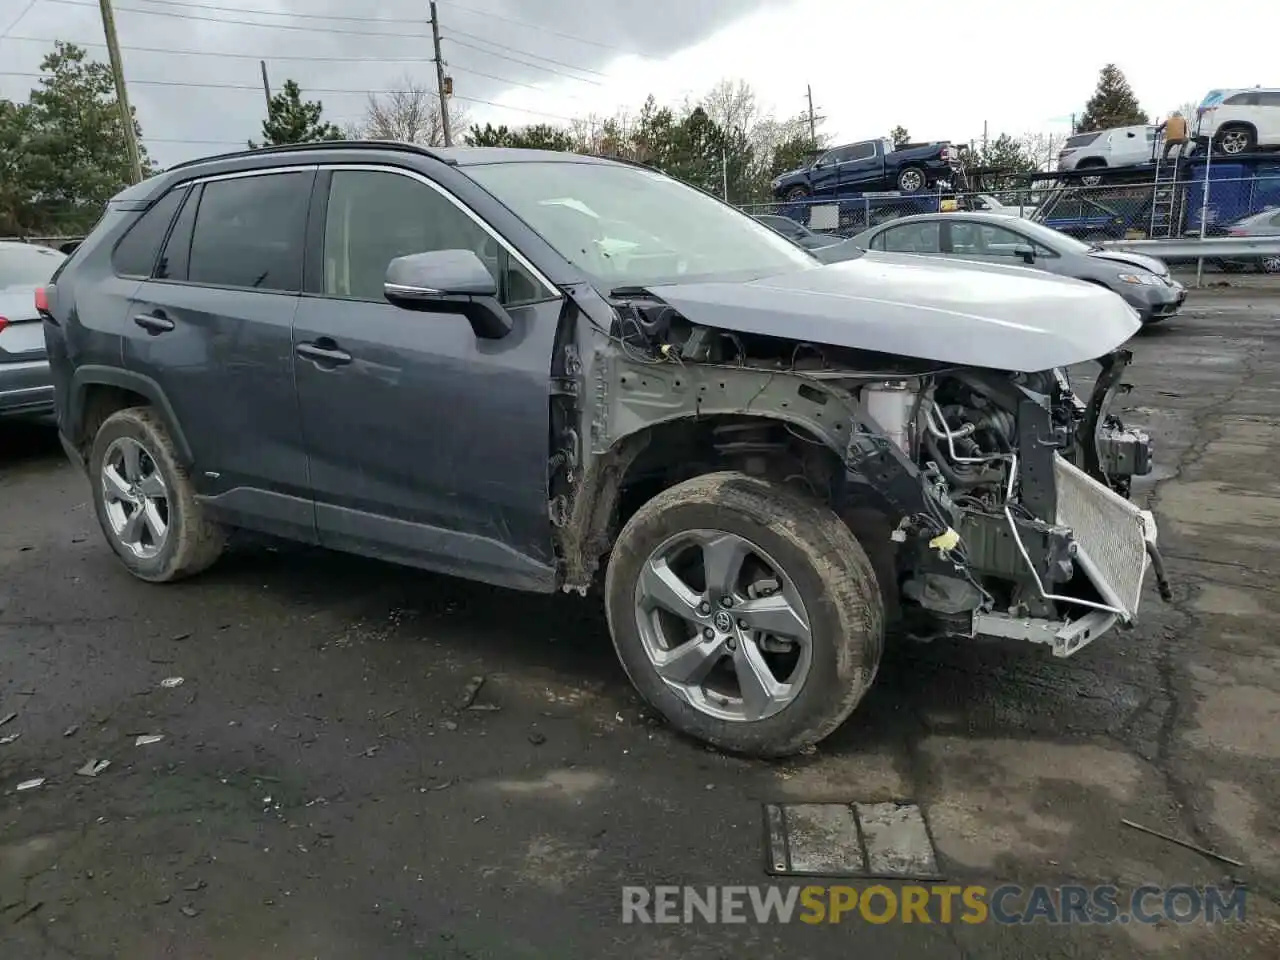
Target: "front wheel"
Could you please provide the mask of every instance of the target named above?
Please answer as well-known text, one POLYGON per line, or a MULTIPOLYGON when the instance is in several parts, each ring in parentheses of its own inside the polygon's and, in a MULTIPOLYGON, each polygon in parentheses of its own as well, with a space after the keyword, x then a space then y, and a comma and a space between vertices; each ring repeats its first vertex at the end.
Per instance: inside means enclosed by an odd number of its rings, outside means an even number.
POLYGON ((626 672, 644 699, 681 732, 729 751, 757 757, 788 756, 825 738, 849 716, 873 681, 883 649, 884 617, 882 596, 869 559, 847 526, 826 505, 782 486, 732 471, 699 476, 666 490, 644 505, 625 525, 614 546, 605 581, 607 615, 614 644, 626 672))
POLYGON ((808 188, 801 185, 790 187, 785 193, 785 199, 789 201, 798 201, 803 200, 809 197, 810 193, 808 188))
POLYGON ((1280 255, 1270 255, 1262 258, 1260 264, 1261 272, 1269 274, 1280 274, 1280 255))

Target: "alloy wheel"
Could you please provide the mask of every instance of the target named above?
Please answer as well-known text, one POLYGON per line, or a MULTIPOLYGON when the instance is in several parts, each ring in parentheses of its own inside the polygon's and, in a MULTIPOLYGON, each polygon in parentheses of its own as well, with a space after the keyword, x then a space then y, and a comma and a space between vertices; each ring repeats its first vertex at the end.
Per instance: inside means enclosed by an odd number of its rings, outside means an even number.
POLYGON ((900 188, 906 192, 915 193, 924 187, 923 176, 919 171, 913 170, 908 170, 903 173, 900 178, 899 183, 900 188))
POLYGON ((718 719, 743 722, 764 720, 780 712, 801 693, 812 663, 812 638, 809 615, 792 579, 762 548, 742 536, 718 530, 685 531, 658 545, 641 569, 634 593, 635 616, 644 649, 655 671, 673 692, 699 711, 718 719))
POLYGON ((1220 142, 1223 153, 1232 155, 1245 152, 1249 145, 1249 135, 1242 130, 1230 130, 1221 135, 1220 142))
POLYGON ((140 442, 130 437, 120 437, 111 443, 103 458, 100 478, 107 520, 117 541, 135 556, 144 560, 154 558, 164 548, 169 532, 169 496, 167 486, 154 458, 140 442))
POLYGON ((1280 255, 1270 255, 1262 258, 1261 264, 1261 268, 1264 273, 1275 274, 1280 272, 1280 255))

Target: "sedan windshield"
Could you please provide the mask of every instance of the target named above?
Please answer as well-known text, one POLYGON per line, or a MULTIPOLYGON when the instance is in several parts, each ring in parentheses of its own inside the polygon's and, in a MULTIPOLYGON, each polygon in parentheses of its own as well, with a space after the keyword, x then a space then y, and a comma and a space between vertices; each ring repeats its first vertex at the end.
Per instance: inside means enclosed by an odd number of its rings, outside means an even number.
POLYGON ((1041 224, 1025 220, 1016 221, 1016 228, 1022 231, 1032 239, 1041 243, 1060 254, 1083 254, 1097 248, 1068 235, 1041 224))
POLYGON ((13 244, 0 246, 0 288, 15 286, 37 286, 47 282, 64 259, 64 255, 52 249, 33 245, 13 244))
POLYGON ((680 182, 655 171, 618 164, 555 161, 476 165, 465 172, 545 239, 559 254, 609 289, 683 282, 751 279, 821 266, 810 254, 754 219, 680 182))

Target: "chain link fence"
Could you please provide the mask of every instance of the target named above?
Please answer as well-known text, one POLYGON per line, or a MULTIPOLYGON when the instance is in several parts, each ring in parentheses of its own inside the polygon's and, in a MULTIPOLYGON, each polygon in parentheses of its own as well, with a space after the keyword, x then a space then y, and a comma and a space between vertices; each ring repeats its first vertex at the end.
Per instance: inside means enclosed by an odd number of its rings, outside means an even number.
MULTIPOLYGON (((1059 181, 1042 181, 1023 188, 966 193, 935 193, 904 195, 894 192, 868 193, 845 199, 816 199, 745 205, 742 210, 755 217, 785 217, 819 233, 845 238, 900 217, 924 213, 982 211, 1029 219, 1086 242, 1237 237, 1280 238, 1280 156, 1273 175, 1241 177, 1212 177, 1186 180, 1087 186, 1059 181)), ((1255 274, 1274 279, 1280 291, 1280 253, 1266 253, 1245 259, 1201 258, 1183 255, 1165 257, 1177 272, 1255 274)))

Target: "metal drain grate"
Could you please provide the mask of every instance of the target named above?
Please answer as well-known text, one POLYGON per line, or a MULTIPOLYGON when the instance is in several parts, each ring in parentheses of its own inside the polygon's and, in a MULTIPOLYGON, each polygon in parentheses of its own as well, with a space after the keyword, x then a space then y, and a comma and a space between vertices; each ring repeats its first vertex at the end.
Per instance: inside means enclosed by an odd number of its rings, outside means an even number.
POLYGON ((928 880, 939 879, 936 856, 922 812, 914 803, 866 803, 765 804, 764 809, 766 840, 766 872, 774 876, 849 877, 928 880))

